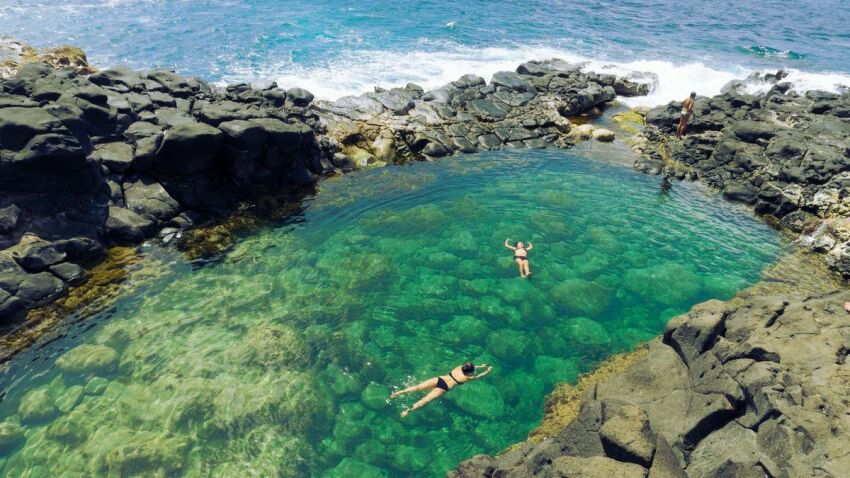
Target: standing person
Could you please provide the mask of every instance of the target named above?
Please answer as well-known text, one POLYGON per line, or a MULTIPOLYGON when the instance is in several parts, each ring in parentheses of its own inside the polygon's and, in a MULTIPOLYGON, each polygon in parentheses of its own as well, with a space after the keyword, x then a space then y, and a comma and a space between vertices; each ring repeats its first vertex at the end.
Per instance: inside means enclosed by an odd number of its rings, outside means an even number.
POLYGON ((688 122, 693 115, 693 109, 695 101, 696 92, 691 92, 689 97, 684 100, 682 104, 682 108, 680 120, 676 133, 677 138, 681 138, 687 126, 688 122))
POLYGON ((517 242, 516 247, 509 245, 509 238, 504 243, 505 247, 514 251, 514 260, 518 266, 519 270, 520 276, 524 278, 531 276, 530 265, 528 259, 528 253, 533 247, 530 241, 527 248, 526 248, 523 242, 517 242))
POLYGON ((429 390, 429 392, 412 406, 401 412, 401 418, 406 417, 410 412, 426 405, 433 400, 441 396, 456 386, 464 383, 482 378, 492 371, 492 366, 487 364, 483 364, 476 366, 471 362, 466 362, 450 371, 448 375, 434 377, 418 384, 393 393, 389 397, 393 399, 403 394, 409 393, 417 391, 429 390), (473 375, 476 368, 481 368, 486 369, 481 373, 473 375))

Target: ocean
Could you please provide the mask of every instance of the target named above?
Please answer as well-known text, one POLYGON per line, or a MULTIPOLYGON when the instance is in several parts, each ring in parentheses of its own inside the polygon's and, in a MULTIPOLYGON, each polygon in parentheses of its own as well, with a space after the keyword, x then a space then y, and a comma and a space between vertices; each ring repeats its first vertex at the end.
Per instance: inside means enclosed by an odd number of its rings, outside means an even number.
POLYGON ((708 2, 567 1, 535 0, 389 2, 374 0, 345 1, 125 0, 48 2, 1 0, 0 5, 0 33, 40 46, 70 43, 86 50, 94 66, 126 65, 135 68, 165 67, 221 84, 275 80, 282 87, 302 86, 326 100, 412 82, 428 87, 438 87, 468 72, 488 77, 496 71, 513 69, 523 61, 556 57, 587 64, 589 69, 616 73, 649 72, 658 76, 657 86, 649 97, 629 100, 629 104, 654 105, 686 96, 692 90, 704 95, 716 94, 729 81, 759 71, 788 70, 796 89, 842 90, 850 84, 850 3, 841 0, 740 2, 728 0, 708 2))

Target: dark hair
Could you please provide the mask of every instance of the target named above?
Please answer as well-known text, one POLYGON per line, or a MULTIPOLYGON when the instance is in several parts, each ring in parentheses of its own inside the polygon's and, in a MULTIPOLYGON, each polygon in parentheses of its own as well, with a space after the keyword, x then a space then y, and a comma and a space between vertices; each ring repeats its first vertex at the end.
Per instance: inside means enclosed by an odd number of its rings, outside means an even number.
POLYGON ((691 92, 690 95, 691 98, 695 98, 696 96, 696 92, 691 92))
POLYGON ((462 372, 466 375, 473 373, 475 369, 475 365, 471 362, 467 362, 462 365, 462 372))

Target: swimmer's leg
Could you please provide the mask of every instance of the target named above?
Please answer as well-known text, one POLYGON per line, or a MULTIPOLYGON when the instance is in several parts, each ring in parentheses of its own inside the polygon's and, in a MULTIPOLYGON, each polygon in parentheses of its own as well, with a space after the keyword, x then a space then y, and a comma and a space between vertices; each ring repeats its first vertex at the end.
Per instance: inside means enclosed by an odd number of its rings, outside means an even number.
POLYGON ((515 262, 517 263, 519 271, 519 273, 521 277, 525 277, 525 275, 523 265, 523 261, 520 259, 516 259, 515 262))
POLYGON ((394 392, 390 396, 391 400, 403 394, 419 391, 425 390, 432 389, 436 387, 438 378, 434 377, 416 385, 408 387, 402 390, 394 392))
POLYGON ((415 403, 412 407, 405 410, 401 412, 401 417, 403 418, 407 416, 411 411, 421 408, 444 394, 446 391, 440 388, 435 388, 426 395, 421 399, 415 403))

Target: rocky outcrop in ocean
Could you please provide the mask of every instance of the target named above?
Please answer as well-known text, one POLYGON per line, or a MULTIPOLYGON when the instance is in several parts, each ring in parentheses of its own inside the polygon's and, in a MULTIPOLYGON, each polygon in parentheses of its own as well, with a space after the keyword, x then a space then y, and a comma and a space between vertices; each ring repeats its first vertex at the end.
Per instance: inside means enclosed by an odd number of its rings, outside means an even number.
POLYGON ((300 88, 282 89, 272 83, 260 86, 237 84, 219 90, 196 78, 185 78, 166 70, 134 71, 118 67, 94 73, 61 63, 25 62, 17 65, 13 76, 0 80, 0 323, 6 330, 22 325, 27 310, 52 302, 88 276, 84 269, 102 259, 106 246, 136 243, 155 236, 168 243, 186 229, 225 217, 261 197, 308 186, 320 177, 371 165, 437 157, 455 153, 506 148, 536 148, 572 145, 568 116, 580 114, 614 99, 618 95, 646 94, 647 86, 614 76, 580 72, 579 68, 557 60, 524 63, 514 72, 497 72, 490 82, 469 74, 439 89, 426 92, 416 84, 328 102, 315 102, 312 94, 300 88))
POLYGON ((805 236, 801 242, 817 252, 824 253, 827 263, 846 278, 850 278, 850 223, 845 219, 850 212, 850 92, 841 95, 813 90, 801 95, 790 90, 791 84, 780 82, 782 72, 757 79, 776 84, 764 95, 751 95, 740 92, 741 84, 732 82, 725 93, 710 98, 698 97, 695 104, 695 115, 683 140, 676 140, 673 134, 679 119, 680 103, 672 103, 652 109, 646 115, 646 127, 634 140, 635 148, 642 154, 634 166, 639 171, 704 182, 720 190, 726 199, 752 205, 756 213, 774 219, 774 224, 805 236))
POLYGON ((662 337, 650 343, 645 356, 615 376, 592 385, 583 396, 577 418, 554 436, 536 444, 524 443, 497 457, 475 456, 447 475, 454 478, 527 477, 714 477, 718 476, 757 477, 845 476, 850 460, 845 444, 850 425, 847 419, 847 397, 850 390, 846 357, 850 350, 849 317, 842 304, 850 298, 850 292, 842 291, 810 297, 780 295, 737 299, 730 302, 710 301, 694 306, 687 314, 671 319, 662 337))

